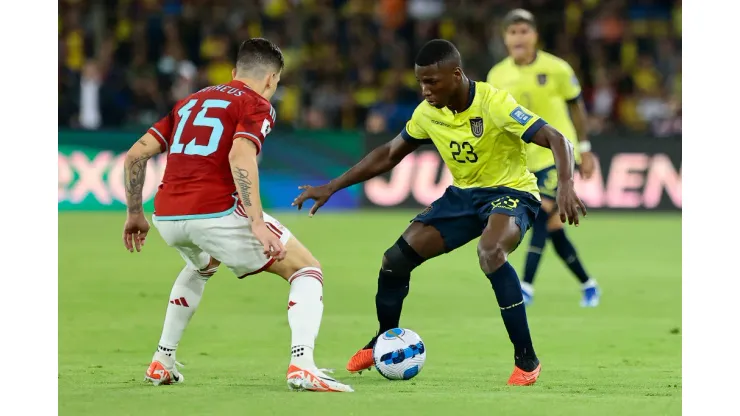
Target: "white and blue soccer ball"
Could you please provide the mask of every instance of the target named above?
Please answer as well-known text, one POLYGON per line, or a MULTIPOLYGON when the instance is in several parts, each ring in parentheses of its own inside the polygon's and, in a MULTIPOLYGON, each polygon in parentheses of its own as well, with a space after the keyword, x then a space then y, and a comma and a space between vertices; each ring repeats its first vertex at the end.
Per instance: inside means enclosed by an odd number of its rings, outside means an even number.
POLYGON ((385 332, 379 336, 373 349, 373 357, 375 366, 379 373, 388 379, 393 380, 408 380, 419 374, 425 362, 426 356, 426 349, 422 340, 418 334, 408 329, 399 328, 395 328, 385 332))

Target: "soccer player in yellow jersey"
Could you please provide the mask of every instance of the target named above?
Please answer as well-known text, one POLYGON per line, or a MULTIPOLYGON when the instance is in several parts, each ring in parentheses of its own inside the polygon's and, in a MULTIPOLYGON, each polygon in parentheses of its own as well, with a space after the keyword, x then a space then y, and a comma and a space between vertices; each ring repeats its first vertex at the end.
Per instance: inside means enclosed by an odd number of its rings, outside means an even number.
MULTIPOLYGON (((408 295, 411 271, 427 260, 451 251, 479 237, 478 250, 480 266, 492 285, 508 335, 514 347, 515 368, 507 383, 514 385, 531 385, 538 379, 541 366, 533 348, 519 280, 515 270, 507 261, 507 257, 518 245, 533 221, 540 207, 536 178, 527 170, 525 144, 531 142, 550 149, 557 164, 558 198, 561 221, 578 224, 578 208, 585 214, 585 208, 575 192, 573 185, 574 158, 572 144, 560 133, 539 117, 515 101, 510 94, 485 83, 469 80, 462 71, 460 54, 452 43, 438 39, 428 42, 419 52, 415 61, 415 72, 425 99, 416 109, 402 132, 391 141, 375 149, 356 165, 339 177, 320 187, 306 186, 293 203, 300 209, 305 200, 314 199, 311 216, 337 191, 389 171, 407 155, 426 143, 434 144, 453 176, 454 182, 439 199, 415 217, 401 237, 384 254, 378 280, 376 307, 380 333, 398 327, 404 298, 408 295)), ((377 335, 350 359, 346 369, 352 372, 364 371, 373 365, 372 351, 377 335)))
MULTIPOLYGON (((491 69, 487 78, 488 83, 507 91, 520 103, 544 119, 562 133, 575 145, 575 162, 580 165, 581 173, 586 179, 593 174, 594 161, 587 135, 585 106, 581 97, 581 88, 572 68, 562 59, 536 48, 537 36, 534 16, 526 10, 516 9, 507 14, 504 19, 504 40, 510 55, 491 69)), ((555 214, 558 175, 552 153, 547 149, 530 143, 527 147, 527 165, 537 178, 537 182, 542 201, 542 207, 532 227, 530 243, 525 265, 522 288, 525 305, 529 305, 533 300, 534 292, 533 283, 543 250, 549 237, 559 256, 581 283, 582 293, 581 307, 595 307, 599 304, 600 293, 595 280, 591 278, 584 269, 573 245, 566 235, 563 225, 555 214)))

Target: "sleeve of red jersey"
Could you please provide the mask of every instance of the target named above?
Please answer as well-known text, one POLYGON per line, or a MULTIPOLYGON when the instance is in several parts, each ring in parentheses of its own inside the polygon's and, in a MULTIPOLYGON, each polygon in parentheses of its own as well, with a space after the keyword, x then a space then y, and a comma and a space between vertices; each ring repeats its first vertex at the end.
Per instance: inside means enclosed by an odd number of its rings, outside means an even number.
POLYGON ((154 136, 160 144, 162 151, 166 153, 169 149, 169 142, 174 126, 174 116, 171 111, 169 114, 157 122, 151 127, 149 128, 148 132, 154 136))
POLYGON ((253 142, 257 148, 257 155, 261 152, 262 146, 266 137, 270 132, 274 126, 276 113, 273 107, 266 101, 261 101, 251 105, 247 104, 243 105, 239 119, 233 139, 244 138, 253 142))

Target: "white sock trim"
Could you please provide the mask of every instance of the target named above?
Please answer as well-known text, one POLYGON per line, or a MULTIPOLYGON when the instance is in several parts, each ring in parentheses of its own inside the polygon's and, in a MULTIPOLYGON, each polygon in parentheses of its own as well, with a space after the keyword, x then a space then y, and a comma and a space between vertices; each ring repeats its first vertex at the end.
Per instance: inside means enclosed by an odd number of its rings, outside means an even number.
POLYGON ((314 267, 304 267, 293 274, 287 281, 291 284, 297 279, 301 277, 310 277, 318 280, 323 287, 323 275, 321 269, 314 267))
POLYGON ((210 277, 215 274, 218 270, 218 266, 216 266, 209 269, 202 270, 198 270, 197 273, 202 277, 210 277))

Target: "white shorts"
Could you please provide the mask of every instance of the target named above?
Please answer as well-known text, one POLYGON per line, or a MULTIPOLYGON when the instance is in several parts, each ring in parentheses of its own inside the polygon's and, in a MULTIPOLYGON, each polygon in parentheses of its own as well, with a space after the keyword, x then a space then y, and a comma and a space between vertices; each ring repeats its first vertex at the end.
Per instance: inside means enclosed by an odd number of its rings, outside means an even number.
MULTIPOLYGON (((206 269, 212 257, 228 267, 234 274, 240 278, 263 271, 269 267, 275 260, 264 255, 262 245, 252 233, 251 222, 237 210, 228 215, 219 218, 175 220, 173 221, 159 220, 153 215, 153 223, 166 243, 177 250, 186 262, 197 270, 206 269)), ((286 244, 292 235, 289 230, 278 221, 264 212, 264 220, 270 230, 279 237, 282 243, 286 244)))

